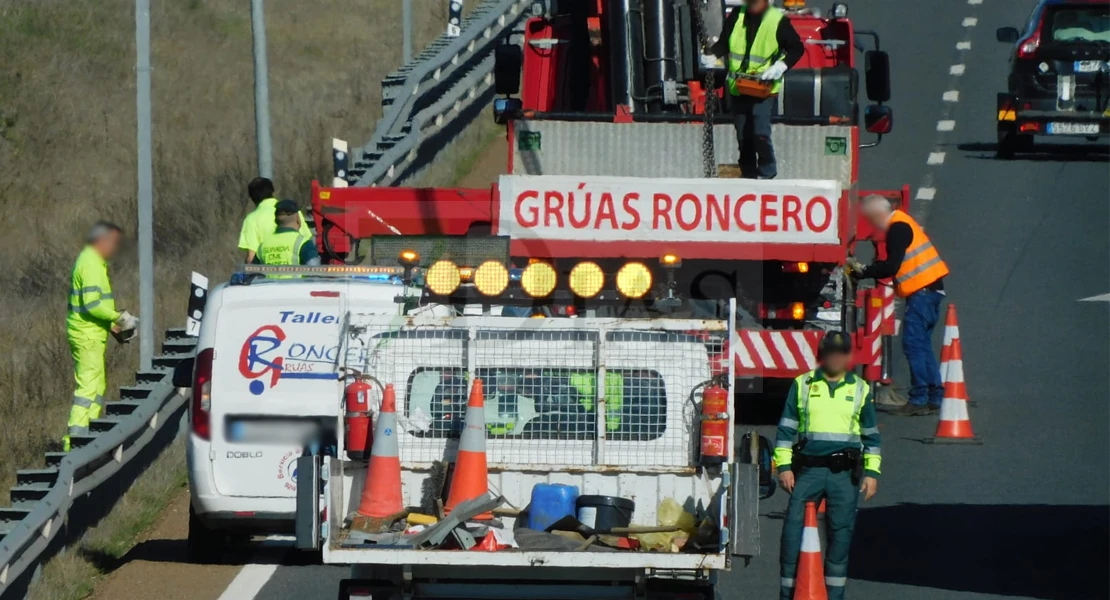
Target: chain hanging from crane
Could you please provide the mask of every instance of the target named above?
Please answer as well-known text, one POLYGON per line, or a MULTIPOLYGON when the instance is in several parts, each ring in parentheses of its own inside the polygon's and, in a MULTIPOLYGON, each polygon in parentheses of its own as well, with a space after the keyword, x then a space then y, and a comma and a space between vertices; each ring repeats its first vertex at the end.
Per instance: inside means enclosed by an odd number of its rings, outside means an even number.
MULTIPOLYGON (((717 173, 714 134, 714 118, 717 108, 717 101, 714 70, 703 66, 704 74, 704 91, 702 137, 702 146, 703 176, 707 178, 717 178, 717 173)), ((712 44, 705 32, 703 24, 703 12, 705 5, 704 0, 692 7, 692 14, 697 36, 700 42, 699 51, 704 54, 712 44)))

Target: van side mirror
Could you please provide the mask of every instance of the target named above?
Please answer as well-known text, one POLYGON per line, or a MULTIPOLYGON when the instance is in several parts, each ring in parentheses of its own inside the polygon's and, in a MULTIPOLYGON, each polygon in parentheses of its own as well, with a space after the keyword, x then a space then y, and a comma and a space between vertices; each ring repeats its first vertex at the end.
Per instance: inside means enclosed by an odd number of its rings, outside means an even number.
POLYGON ((890 69, 889 55, 885 51, 874 50, 865 52, 865 75, 867 96, 870 101, 880 103, 889 101, 891 96, 890 69))
POLYGON ((523 52, 520 46, 505 43, 497 46, 495 50, 494 79, 495 94, 507 96, 517 94, 520 90, 523 59, 523 52))
POLYGON ((509 121, 519 117, 523 107, 522 101, 517 98, 495 98, 493 104, 494 122, 500 125, 507 124, 509 121))
POLYGON ((1004 27, 996 29, 996 38, 998 42, 1013 44, 1017 42, 1020 37, 1020 33, 1015 27, 1004 27))
POLYGON ((878 134, 880 135, 890 133, 893 125, 893 109, 889 106, 876 104, 867 106, 864 113, 865 128, 869 133, 878 134))

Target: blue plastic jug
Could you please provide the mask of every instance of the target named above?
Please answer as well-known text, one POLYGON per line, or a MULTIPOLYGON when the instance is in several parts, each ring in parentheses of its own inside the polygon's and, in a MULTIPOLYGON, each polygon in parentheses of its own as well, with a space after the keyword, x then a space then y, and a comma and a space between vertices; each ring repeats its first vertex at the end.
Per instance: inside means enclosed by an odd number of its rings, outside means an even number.
POLYGON ((554 523, 567 516, 572 516, 576 514, 576 504, 579 494, 578 486, 540 483, 533 487, 528 515, 527 528, 534 530, 542 531, 554 523))

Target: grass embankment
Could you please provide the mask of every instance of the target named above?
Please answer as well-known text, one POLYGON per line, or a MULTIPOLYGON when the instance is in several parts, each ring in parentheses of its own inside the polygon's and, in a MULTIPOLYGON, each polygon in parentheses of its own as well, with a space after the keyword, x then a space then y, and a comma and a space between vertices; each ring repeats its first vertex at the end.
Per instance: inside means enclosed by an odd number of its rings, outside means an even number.
MULTIPOLYGON (((41 465, 43 452, 56 448, 65 428, 73 388, 72 369, 64 323, 70 271, 89 225, 100 218, 120 223, 132 239, 136 228, 135 181, 134 13, 132 0, 0 0, 0 232, 0 253, 6 262, 0 304, 0 491, 12 486, 16 469, 41 465)), ((255 175, 252 57, 249 6, 232 0, 187 0, 154 4, 152 9, 155 224, 157 314, 138 316, 155 319, 157 330, 182 324, 190 270, 203 272, 218 282, 240 259, 235 247, 241 219, 249 210, 244 184, 255 175)), ((380 79, 401 61, 400 3, 393 0, 270 0, 266 3, 275 176, 279 194, 307 205, 310 179, 330 180, 330 138, 336 135, 359 145, 368 139, 380 114, 380 79)), ((127 501, 137 503, 127 518, 110 517, 82 545, 116 554, 182 484, 183 460, 177 450, 161 459, 127 501)), ((137 261, 133 245, 110 270, 118 307, 138 312, 137 261)), ((131 384, 138 357, 138 345, 112 346, 108 350, 108 398, 115 398, 118 386, 131 384)), ((417 49, 444 30, 448 2, 421 2, 414 26, 417 49)), ((87 561, 59 569, 84 582, 97 570, 87 561)), ((44 597, 59 599, 81 596, 80 585, 44 597)), ((456 143, 452 152, 462 156, 476 149, 456 143)), ((446 157, 441 168, 455 173, 454 162, 446 157)))

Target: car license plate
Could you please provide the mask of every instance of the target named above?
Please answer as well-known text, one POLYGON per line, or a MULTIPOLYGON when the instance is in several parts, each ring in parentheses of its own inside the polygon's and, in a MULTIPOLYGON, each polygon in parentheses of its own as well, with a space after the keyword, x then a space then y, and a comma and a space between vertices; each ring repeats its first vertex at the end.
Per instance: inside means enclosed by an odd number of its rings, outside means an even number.
POLYGON ((1047 133, 1051 135, 1097 135, 1099 132, 1099 124, 1093 123, 1050 122, 1047 127, 1047 133))
POLYGON ((1074 68, 1076 73, 1092 73, 1097 72, 1102 69, 1103 62, 1095 60, 1085 60, 1083 61, 1075 61, 1074 68))

